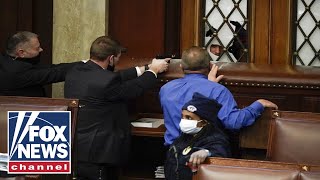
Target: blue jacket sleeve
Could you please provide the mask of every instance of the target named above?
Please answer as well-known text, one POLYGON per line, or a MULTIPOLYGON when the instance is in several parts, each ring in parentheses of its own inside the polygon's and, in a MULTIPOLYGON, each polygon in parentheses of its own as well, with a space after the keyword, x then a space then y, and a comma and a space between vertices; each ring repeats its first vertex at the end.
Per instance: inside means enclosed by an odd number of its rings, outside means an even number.
POLYGON ((235 129, 237 130, 242 128, 243 127, 249 126, 253 124, 258 117, 260 116, 264 109, 263 105, 257 101, 253 103, 249 106, 241 109, 237 107, 236 101, 235 101, 233 96, 229 90, 226 89, 222 91, 218 97, 217 101, 221 104, 223 104, 223 105, 218 114, 218 116, 225 128, 230 129, 235 129))

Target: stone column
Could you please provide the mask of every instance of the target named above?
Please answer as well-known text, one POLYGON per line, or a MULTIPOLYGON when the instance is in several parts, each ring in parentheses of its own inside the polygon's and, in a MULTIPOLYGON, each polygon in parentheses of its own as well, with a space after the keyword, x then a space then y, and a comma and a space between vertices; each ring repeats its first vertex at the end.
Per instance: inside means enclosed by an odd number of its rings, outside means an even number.
MULTIPOLYGON (((66 62, 72 62, 90 58, 89 57, 89 52, 91 43, 98 37, 106 34, 107 25, 107 17, 108 0, 53 0, 53 48, 52 52, 53 64, 61 63, 66 62)), ((63 83, 58 83, 53 85, 52 90, 52 97, 59 98, 63 97, 63 83)))

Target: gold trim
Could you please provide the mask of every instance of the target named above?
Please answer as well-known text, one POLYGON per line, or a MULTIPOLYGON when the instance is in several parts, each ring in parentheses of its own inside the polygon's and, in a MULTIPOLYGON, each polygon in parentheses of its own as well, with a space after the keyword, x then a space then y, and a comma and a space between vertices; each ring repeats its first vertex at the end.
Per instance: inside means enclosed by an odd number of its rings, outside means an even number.
POLYGON ((280 87, 288 88, 305 89, 320 89, 320 86, 301 85, 297 85, 283 84, 264 83, 262 84, 258 83, 246 82, 230 82, 222 81, 224 82, 220 82, 220 84, 227 85, 245 86, 259 87, 261 86, 266 87, 264 86, 271 87, 278 88, 276 87, 282 88, 280 87))

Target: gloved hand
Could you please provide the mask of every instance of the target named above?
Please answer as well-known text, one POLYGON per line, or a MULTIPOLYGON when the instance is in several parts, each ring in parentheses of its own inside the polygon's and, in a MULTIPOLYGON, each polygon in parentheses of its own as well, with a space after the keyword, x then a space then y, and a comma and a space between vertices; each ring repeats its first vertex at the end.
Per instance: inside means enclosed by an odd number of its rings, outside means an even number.
POLYGON ((205 161, 206 157, 208 157, 209 154, 207 150, 202 149, 192 153, 189 160, 189 163, 192 163, 193 166, 197 166, 203 162, 205 161))
POLYGON ((161 73, 167 70, 168 66, 168 60, 170 60, 170 58, 165 58, 167 59, 153 59, 152 62, 149 67, 150 69, 151 70, 155 72, 156 73, 161 73))

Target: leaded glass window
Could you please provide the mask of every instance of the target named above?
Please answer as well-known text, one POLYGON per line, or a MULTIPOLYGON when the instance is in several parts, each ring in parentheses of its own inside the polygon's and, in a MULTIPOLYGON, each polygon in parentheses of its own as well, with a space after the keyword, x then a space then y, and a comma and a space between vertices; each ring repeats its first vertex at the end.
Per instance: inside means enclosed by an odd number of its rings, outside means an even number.
POLYGON ((205 13, 203 19, 205 31, 204 32, 204 45, 207 49, 214 61, 231 62, 248 62, 248 19, 247 14, 248 8, 248 0, 206 0, 205 7, 205 13))
POLYGON ((294 55, 293 58, 294 64, 298 65, 313 66, 320 66, 320 20, 320 0, 296 0, 296 19, 294 22, 294 26, 296 31, 294 55))

